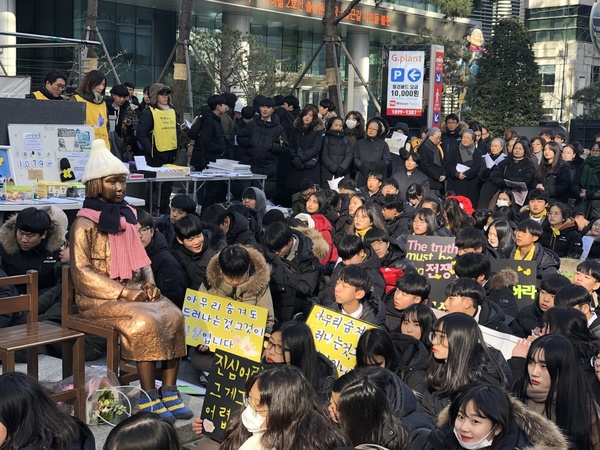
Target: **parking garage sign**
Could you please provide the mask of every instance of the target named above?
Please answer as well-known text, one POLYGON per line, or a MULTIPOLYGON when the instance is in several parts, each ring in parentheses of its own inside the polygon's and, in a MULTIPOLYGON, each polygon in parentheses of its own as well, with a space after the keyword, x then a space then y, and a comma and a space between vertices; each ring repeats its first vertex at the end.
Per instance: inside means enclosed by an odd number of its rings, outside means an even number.
POLYGON ((388 71, 387 103, 386 108, 388 116, 414 116, 418 117, 422 116, 423 100, 423 85, 425 62, 425 51, 409 51, 395 50, 389 52, 388 71))

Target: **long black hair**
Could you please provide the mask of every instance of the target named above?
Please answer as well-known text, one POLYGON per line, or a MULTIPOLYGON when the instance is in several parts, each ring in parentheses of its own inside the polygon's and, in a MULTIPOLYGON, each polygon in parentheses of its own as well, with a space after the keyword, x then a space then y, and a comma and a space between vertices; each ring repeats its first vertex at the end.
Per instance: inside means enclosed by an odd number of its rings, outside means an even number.
POLYGON ((527 364, 515 382, 513 389, 516 395, 525 402, 528 398, 527 389, 531 381, 529 376, 528 365, 534 362, 544 362, 551 379, 551 385, 545 403, 545 416, 550 418, 554 409, 555 422, 568 437, 572 444, 572 449, 591 449, 590 435, 598 435, 600 431, 598 416, 599 410, 571 342, 564 336, 551 334, 538 338, 532 342, 527 355, 527 364))
POLYGON ((7 437, 0 449, 5 450, 19 450, 35 442, 38 448, 45 448, 55 450, 67 450, 72 443, 81 439, 80 434, 84 424, 79 424, 74 418, 61 411, 56 404, 44 391, 40 384, 33 378, 28 375, 17 372, 11 372, 0 375, 0 423, 7 429, 7 437))
POLYGON ((498 379, 502 387, 507 387, 508 383, 504 372, 484 341, 479 326, 473 317, 462 313, 452 313, 438 319, 433 329, 445 332, 448 349, 448 356, 446 361, 440 361, 431 356, 425 379, 429 387, 443 395, 452 394, 464 385, 475 382, 483 381, 486 373, 498 379))
MULTIPOLYGON (((251 376, 246 383, 244 392, 249 393, 256 383, 260 394, 259 406, 267 406, 266 429, 261 438, 262 447, 280 450, 327 450, 348 444, 348 438, 341 433, 329 418, 320 404, 312 387, 298 368, 293 366, 284 364, 269 367, 251 376)), ((228 424, 220 450, 236 450, 252 435, 241 422, 240 414, 228 424)))
POLYGON ((349 436, 353 446, 368 443, 380 445, 391 450, 405 450, 409 443, 408 433, 398 418, 394 416, 386 393, 373 381, 363 376, 347 385, 340 393, 337 407, 338 415, 338 423, 342 431, 349 436))

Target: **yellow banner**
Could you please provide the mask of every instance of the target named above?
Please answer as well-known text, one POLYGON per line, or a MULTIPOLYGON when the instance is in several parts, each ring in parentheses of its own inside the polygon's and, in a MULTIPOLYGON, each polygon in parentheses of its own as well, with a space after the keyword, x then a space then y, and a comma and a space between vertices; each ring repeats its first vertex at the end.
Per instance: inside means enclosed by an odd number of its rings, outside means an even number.
POLYGON ((367 329, 376 328, 375 326, 366 322, 347 316, 335 311, 318 305, 314 305, 310 313, 306 323, 311 329, 317 351, 328 357, 335 365, 340 376, 355 368, 356 363, 356 346, 360 337, 367 329))
POLYGON ((193 290, 187 288, 186 295, 182 311, 185 317, 186 344, 192 346, 205 345, 209 346, 211 351, 218 349, 255 361, 260 362, 267 317, 267 309, 230 299, 193 290))

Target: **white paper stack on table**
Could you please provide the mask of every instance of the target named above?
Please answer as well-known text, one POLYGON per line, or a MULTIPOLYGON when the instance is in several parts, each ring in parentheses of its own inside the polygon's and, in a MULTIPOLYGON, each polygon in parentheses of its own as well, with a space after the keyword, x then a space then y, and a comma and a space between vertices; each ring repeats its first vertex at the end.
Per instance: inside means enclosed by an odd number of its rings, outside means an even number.
POLYGON ((214 162, 209 162, 207 168, 202 171, 203 174, 223 175, 246 176, 252 176, 251 165, 243 164, 238 161, 227 159, 218 159, 214 162))

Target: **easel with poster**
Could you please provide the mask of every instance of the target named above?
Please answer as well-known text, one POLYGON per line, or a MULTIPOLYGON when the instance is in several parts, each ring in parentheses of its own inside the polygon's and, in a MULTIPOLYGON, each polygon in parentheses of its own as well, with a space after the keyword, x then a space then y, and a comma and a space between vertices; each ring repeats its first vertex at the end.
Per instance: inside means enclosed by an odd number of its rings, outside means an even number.
POLYGON ((81 180, 91 149, 91 144, 94 139, 93 127, 86 125, 47 125, 25 124, 8 124, 8 131, 10 146, 8 153, 12 179, 16 185, 35 185, 37 180, 52 181, 61 181, 60 175, 62 170, 61 161, 66 158, 76 178, 81 180))

